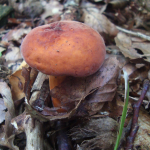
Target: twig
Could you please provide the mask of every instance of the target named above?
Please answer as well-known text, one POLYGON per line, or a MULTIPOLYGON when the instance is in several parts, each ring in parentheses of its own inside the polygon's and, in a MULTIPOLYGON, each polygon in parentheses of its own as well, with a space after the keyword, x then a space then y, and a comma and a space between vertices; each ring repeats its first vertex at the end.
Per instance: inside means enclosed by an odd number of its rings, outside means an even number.
POLYGON ((124 128, 123 131, 120 141, 119 145, 117 149, 117 150, 121 150, 123 144, 125 144, 125 140, 128 135, 129 135, 132 123, 132 119, 131 119, 128 124, 127 127, 124 128))
POLYGON ((18 132, 25 132, 26 136, 26 150, 41 150, 45 149, 43 147, 44 136, 43 138, 43 124, 39 121, 37 119, 33 119, 31 116, 26 114, 26 112, 25 112, 20 115, 12 119, 11 124, 15 127, 16 131, 16 132, 20 133, 18 132))
POLYGON ((57 132, 57 142, 58 150, 72 150, 73 148, 71 144, 71 142, 67 134, 66 127, 66 125, 61 121, 57 121, 57 126, 56 126, 58 131, 57 132))
POLYGON ((127 142, 125 150, 133 149, 133 145, 135 137, 139 127, 138 122, 139 110, 145 96, 149 88, 149 80, 146 79, 144 82, 143 87, 143 89, 140 97, 137 103, 134 103, 133 108, 134 112, 133 113, 133 117, 131 129, 129 137, 127 138, 127 142))
POLYGON ((146 40, 150 41, 150 36, 148 36, 139 32, 135 32, 122 28, 118 26, 116 26, 118 30, 119 30, 128 34, 130 34, 141 38, 146 40))

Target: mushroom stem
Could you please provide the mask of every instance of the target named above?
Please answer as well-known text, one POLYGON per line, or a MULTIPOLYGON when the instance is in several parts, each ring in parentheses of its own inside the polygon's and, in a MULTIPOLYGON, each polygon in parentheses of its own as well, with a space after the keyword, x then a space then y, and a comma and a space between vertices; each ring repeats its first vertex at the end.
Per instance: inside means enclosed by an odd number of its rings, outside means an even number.
MULTIPOLYGON (((54 89, 54 88, 62 83, 66 78, 66 76, 51 76, 50 74, 49 79, 49 84, 50 90, 54 89)), ((54 107, 61 107, 62 106, 61 101, 56 98, 53 98, 52 96, 52 102, 54 107)), ((58 109, 58 112, 66 112, 66 110, 62 108, 58 109)))

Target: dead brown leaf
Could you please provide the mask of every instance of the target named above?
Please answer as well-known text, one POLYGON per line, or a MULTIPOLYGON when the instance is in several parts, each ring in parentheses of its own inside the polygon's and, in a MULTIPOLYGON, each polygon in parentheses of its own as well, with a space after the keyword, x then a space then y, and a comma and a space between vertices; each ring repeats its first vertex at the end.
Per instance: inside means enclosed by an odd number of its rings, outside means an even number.
POLYGON ((8 23, 11 24, 17 24, 17 25, 22 23, 17 19, 15 18, 8 18, 8 23))
POLYGON ((61 13, 62 15, 63 5, 59 3, 59 2, 55 0, 52 0, 48 2, 45 4, 45 10, 43 14, 41 16, 44 21, 45 18, 46 23, 50 23, 50 19, 47 18, 50 17, 51 17, 51 22, 54 21, 58 21, 61 19, 58 20, 58 18, 60 18, 61 13))
POLYGON ((7 112, 5 118, 5 123, 4 130, 1 134, 0 132, 0 145, 7 147, 12 150, 19 150, 19 148, 18 147, 14 145, 14 142, 15 136, 13 132, 13 126, 11 124, 11 120, 12 118, 9 112, 7 112))
POLYGON ((32 86, 37 76, 38 72, 36 69, 33 69, 29 67, 30 68, 24 68, 23 66, 22 71, 22 76, 24 77, 25 81, 24 88, 24 92, 28 101, 30 98, 30 94, 32 86))
POLYGON ((14 29, 9 31, 6 35, 2 37, 2 41, 8 42, 11 41, 15 41, 20 44, 21 44, 22 38, 31 31, 31 27, 27 27, 27 25, 23 23, 21 24, 17 27, 14 29))
POLYGON ((16 0, 9 0, 9 4, 17 13, 27 15, 25 16, 36 17, 39 15, 43 12, 43 6, 42 1, 38 1, 34 0, 33 1, 31 0, 21 1, 17 2, 16 0))
POLYGON ((9 47, 8 46, 9 52, 6 53, 5 58, 7 63, 13 63, 19 59, 22 59, 21 52, 20 54, 20 49, 17 47, 13 47, 15 46, 11 45, 9 47))
POLYGON ((5 60, 4 56, 3 58, 2 56, 0 59, 0 79, 6 78, 6 76, 7 76, 12 73, 11 72, 8 68, 9 67, 4 66, 5 60))
POLYGON ((86 24, 90 26, 100 33, 101 34, 103 35, 106 34, 110 36, 114 36, 113 37, 117 35, 118 31, 118 30, 115 25, 108 20, 107 17, 106 17, 102 14, 100 13, 99 9, 91 7, 85 7, 87 8, 83 8, 83 12, 81 20, 82 21, 86 24))
POLYGON ((5 117, 5 122, 4 131, 5 132, 1 133, 0 138, 1 138, 0 140, 0 144, 4 146, 8 147, 13 150, 19 150, 19 148, 18 147, 14 145, 13 141, 14 141, 15 136, 13 132, 13 126, 11 124, 11 119, 15 117, 15 111, 14 104, 12 98, 11 91, 7 84, 4 82, 0 82, 0 92, 3 98, 4 102, 5 105, 8 110, 5 117))
POLYGON ((100 110, 95 108, 98 107, 98 103, 100 103, 112 100, 115 94, 117 85, 116 84, 116 79, 119 71, 118 62, 116 58, 110 58, 106 60, 105 61, 103 65, 98 72, 88 77, 82 78, 80 78, 68 77, 63 83, 51 90, 51 94, 53 98, 54 97, 60 100, 61 100, 63 106, 66 106, 66 109, 70 109, 70 110, 74 108, 77 102, 79 102, 82 98, 82 100, 86 99, 87 96, 89 96, 86 101, 87 104, 84 104, 87 109, 88 107, 88 111, 96 111, 100 110), (90 108, 94 107, 93 108, 93 109, 90 108))
POLYGON ((3 98, 4 102, 5 105, 8 110, 11 114, 12 118, 15 116, 15 112, 14 105, 12 97, 10 88, 8 86, 5 82, 0 82, 0 92, 3 98))
POLYGON ((105 103, 104 107, 102 108, 101 113, 106 112, 104 113, 108 114, 108 116, 115 119, 116 121, 122 114, 123 108, 123 104, 124 104, 119 95, 117 93, 114 98, 111 102, 105 103))
POLYGON ((83 141, 81 145, 80 145, 82 148, 83 149, 89 150, 98 148, 103 149, 108 149, 112 148, 115 143, 116 139, 116 134, 118 130, 118 123, 114 120, 112 118, 106 117, 105 118, 93 119, 91 119, 83 125, 79 126, 81 125, 76 126, 71 129, 71 137, 73 141, 83 141), (84 140, 87 139, 89 140, 84 140))
POLYGON ((135 147, 140 146, 143 148, 141 149, 147 148, 145 147, 150 148, 150 142, 149 144, 150 138, 149 134, 150 132, 150 117, 148 113, 143 109, 141 108, 139 115, 138 122, 139 126, 139 130, 138 131, 135 139, 134 144, 135 147))
POLYGON ((132 41, 132 38, 124 33, 119 32, 117 36, 115 38, 116 45, 118 46, 120 50, 123 54, 124 56, 129 58, 132 59, 142 58, 146 61, 150 62, 150 54, 149 49, 150 43, 142 42, 143 43, 139 42, 136 42, 132 41))
POLYGON ((10 76, 9 78, 9 82, 11 85, 11 87, 12 97, 14 101, 17 100, 19 100, 23 98, 24 96, 25 98, 24 89, 24 85, 25 81, 24 78, 21 73, 22 71, 23 70, 19 70, 17 71, 10 76))
POLYGON ((5 114, 6 112, 5 113, 6 107, 6 105, 5 107, 4 102, 2 98, 0 98, 0 125, 5 119, 5 114))
POLYGON ((20 51, 21 50, 17 47, 11 44, 8 46, 8 48, 3 56, 5 58, 5 62, 4 65, 8 67, 12 72, 15 72, 20 65, 22 61, 22 57, 20 51))

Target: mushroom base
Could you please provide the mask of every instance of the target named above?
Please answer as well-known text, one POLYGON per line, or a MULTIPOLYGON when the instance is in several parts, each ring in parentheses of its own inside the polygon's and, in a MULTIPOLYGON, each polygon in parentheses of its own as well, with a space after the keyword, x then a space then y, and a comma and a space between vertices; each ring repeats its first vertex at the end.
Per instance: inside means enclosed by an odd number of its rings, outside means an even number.
MULTIPOLYGON (((66 76, 51 76, 50 74, 49 79, 49 84, 50 90, 51 90, 63 82, 66 78, 66 76)), ((59 99, 51 97, 52 101, 54 107, 61 108, 57 110, 59 113, 63 112, 67 112, 67 110, 66 110, 60 107, 62 107, 61 101, 59 99)))

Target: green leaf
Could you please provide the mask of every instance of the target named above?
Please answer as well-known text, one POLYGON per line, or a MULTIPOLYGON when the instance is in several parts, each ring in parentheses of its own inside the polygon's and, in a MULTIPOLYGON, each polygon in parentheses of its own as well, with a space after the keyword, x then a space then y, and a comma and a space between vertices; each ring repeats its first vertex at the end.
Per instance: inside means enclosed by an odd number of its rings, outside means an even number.
POLYGON ((114 150, 118 150, 117 149, 119 145, 122 134, 122 133, 124 126, 125 121, 127 113, 128 104, 129 98, 129 87, 128 76, 126 72, 124 72, 125 86, 125 98, 124 99, 125 101, 122 114, 120 126, 119 133, 117 137, 117 138, 114 150))
POLYGON ((5 25, 6 25, 8 19, 8 15, 10 17, 13 17, 14 11, 13 13, 13 8, 9 6, 1 5, 0 6, 0 27, 4 26, 5 25))

